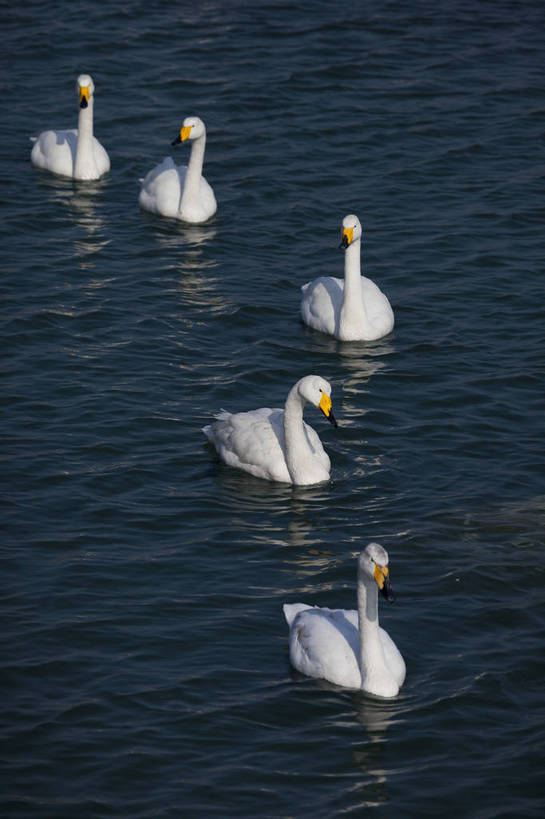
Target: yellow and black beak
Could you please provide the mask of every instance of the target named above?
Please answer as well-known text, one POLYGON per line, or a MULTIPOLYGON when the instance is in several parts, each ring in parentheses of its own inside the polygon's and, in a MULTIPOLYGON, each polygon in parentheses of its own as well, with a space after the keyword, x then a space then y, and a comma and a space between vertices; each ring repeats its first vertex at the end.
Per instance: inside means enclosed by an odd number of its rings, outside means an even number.
POLYGON ((176 138, 172 143, 172 145, 176 145, 181 143, 185 141, 189 138, 192 126, 192 125, 188 126, 183 126, 180 131, 180 132, 176 138))
POLYGON ((353 238, 354 230, 353 228, 344 228, 342 232, 342 236, 339 248, 345 249, 353 242, 353 238))
POLYGON ((388 602, 394 602, 394 597, 389 578, 389 571, 387 566, 380 566, 375 564, 374 576, 380 591, 388 602))
POLYGON ((89 102, 90 90, 89 86, 79 86, 79 106, 83 109, 88 107, 89 102))
POLYGON ((323 412, 325 416, 332 424, 337 429, 338 425, 332 411, 332 402, 330 396, 323 392, 319 404, 319 409, 323 412))

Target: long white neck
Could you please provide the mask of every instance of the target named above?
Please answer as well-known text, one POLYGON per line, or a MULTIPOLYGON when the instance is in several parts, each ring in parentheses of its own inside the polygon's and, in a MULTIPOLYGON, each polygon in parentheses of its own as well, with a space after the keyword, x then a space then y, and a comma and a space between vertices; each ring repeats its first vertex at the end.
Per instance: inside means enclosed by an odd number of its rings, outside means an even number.
POLYGON ((360 653, 360 667, 362 687, 369 691, 372 686, 372 679, 384 675, 391 676, 386 665, 379 631, 378 608, 378 589, 377 585, 358 572, 358 584, 357 588, 360 653))
POLYGON ((96 165, 94 155, 93 141, 94 137, 93 130, 93 99, 91 95, 86 108, 80 108, 78 120, 78 133, 76 153, 74 168, 74 178, 79 179, 87 179, 96 177, 96 165))
POLYGON ((180 208, 183 212, 184 206, 193 199, 198 198, 199 195, 206 141, 206 135, 204 134, 192 142, 191 151, 185 177, 184 186, 181 199, 180 208))
POLYGON ((328 475, 313 453, 303 423, 303 409, 306 402, 299 392, 297 383, 290 391, 287 398, 283 415, 285 446, 285 456, 287 468, 293 483, 299 485, 312 483, 327 479, 328 475))
POLYGON ((361 239, 357 238, 345 251, 344 278, 344 291, 343 302, 340 315, 339 331, 342 337, 348 340, 356 334, 356 338, 361 338, 362 326, 368 326, 368 321, 362 297, 361 276, 361 239))

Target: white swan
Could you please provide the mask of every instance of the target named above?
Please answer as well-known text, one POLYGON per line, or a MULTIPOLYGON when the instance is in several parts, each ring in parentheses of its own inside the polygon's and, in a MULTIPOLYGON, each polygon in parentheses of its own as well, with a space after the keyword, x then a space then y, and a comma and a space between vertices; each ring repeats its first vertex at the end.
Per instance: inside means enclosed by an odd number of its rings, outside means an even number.
POLYGON ((50 130, 40 133, 38 137, 30 137, 34 143, 31 153, 31 161, 33 165, 59 175, 70 177, 79 180, 95 180, 110 170, 110 159, 105 149, 93 134, 94 82, 88 74, 81 74, 77 80, 78 102, 79 107, 78 128, 69 130, 50 130))
POLYGON ((217 205, 213 190, 202 174, 206 140, 206 127, 199 117, 192 116, 185 119, 179 134, 172 144, 175 145, 189 140, 192 144, 188 166, 176 166, 171 157, 167 157, 141 180, 142 185, 139 196, 139 203, 142 208, 158 215, 179 219, 191 223, 201 223, 213 216, 217 209, 217 205))
POLYGON ((358 610, 333 610, 301 604, 284 604, 283 610, 290 629, 290 657, 292 665, 303 674, 317 678, 322 678, 340 686, 360 689, 380 697, 395 697, 405 678, 406 669, 403 658, 387 632, 378 625, 378 589, 391 603, 393 596, 389 580, 388 555, 385 549, 376 543, 370 543, 358 556, 358 569, 357 590, 358 610))
POLYGON ((361 275, 360 263, 362 228, 356 215, 348 215, 343 220, 342 240, 340 246, 345 249, 344 280, 332 277, 320 277, 302 286, 301 316, 304 322, 311 327, 344 341, 367 340, 376 340, 386 335, 392 330, 394 323, 393 311, 387 298, 373 281, 361 275))
POLYGON ((308 401, 321 410, 333 425, 337 426, 331 407, 331 388, 329 383, 319 376, 310 375, 303 378, 294 385, 287 396, 284 409, 261 408, 252 411, 233 414, 223 411, 216 416, 218 420, 202 430, 215 447, 219 455, 228 465, 242 469, 259 478, 302 485, 318 483, 329 479, 330 469, 330 460, 316 432, 302 420, 304 404, 308 401))

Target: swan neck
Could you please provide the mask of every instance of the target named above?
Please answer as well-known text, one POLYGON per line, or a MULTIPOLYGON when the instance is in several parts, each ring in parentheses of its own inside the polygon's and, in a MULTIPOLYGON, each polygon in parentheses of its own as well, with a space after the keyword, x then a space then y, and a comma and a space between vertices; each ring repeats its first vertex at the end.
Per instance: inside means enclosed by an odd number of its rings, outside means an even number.
POLYGON ((362 331, 366 332, 370 328, 363 298, 360 255, 361 249, 361 239, 357 239, 345 250, 344 290, 342 307, 340 312, 339 331, 341 339, 350 340, 362 337, 362 331))
POLYGON ((94 165, 93 142, 94 137, 93 128, 93 99, 91 97, 86 108, 79 108, 77 143, 74 170, 74 178, 84 178, 88 177, 90 166, 94 165))
POLYGON ((344 286, 345 299, 359 297, 361 300, 361 240, 357 239, 345 250, 344 286))
POLYGON ((192 142, 191 150, 185 178, 182 200, 187 194, 191 197, 198 196, 200 188, 205 149, 206 138, 205 133, 192 142))
POLYGON ((298 484, 297 473, 306 457, 313 457, 303 425, 303 411, 306 400, 298 393, 298 383, 290 391, 286 400, 283 417, 285 444, 285 455, 288 471, 293 482, 298 484))
POLYGON ((375 582, 369 580, 359 572, 357 591, 360 650, 360 670, 363 687, 366 678, 379 667, 384 668, 385 662, 380 638, 378 612, 378 589, 375 582))

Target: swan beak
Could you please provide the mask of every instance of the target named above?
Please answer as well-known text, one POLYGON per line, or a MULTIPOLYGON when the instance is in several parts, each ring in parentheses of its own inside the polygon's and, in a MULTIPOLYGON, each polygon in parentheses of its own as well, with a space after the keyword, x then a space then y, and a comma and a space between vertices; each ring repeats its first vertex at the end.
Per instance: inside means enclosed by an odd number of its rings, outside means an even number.
POLYGON ((173 146, 181 143, 185 141, 189 138, 192 126, 185 126, 181 128, 180 132, 176 138, 172 143, 173 146))
POLYGON ((388 602, 394 602, 394 597, 389 578, 389 571, 387 566, 383 567, 375 564, 374 576, 380 591, 388 602))
POLYGON ((345 249, 352 243, 353 239, 353 228, 344 228, 342 234, 342 236, 339 248, 345 249))
POLYGON ((323 412, 325 416, 332 424, 337 429, 338 425, 332 411, 332 405, 331 398, 326 393, 322 393, 322 396, 319 403, 319 409, 323 412))
POLYGON ((80 108, 87 108, 89 101, 89 93, 90 91, 89 86, 79 86, 79 104, 80 108))

